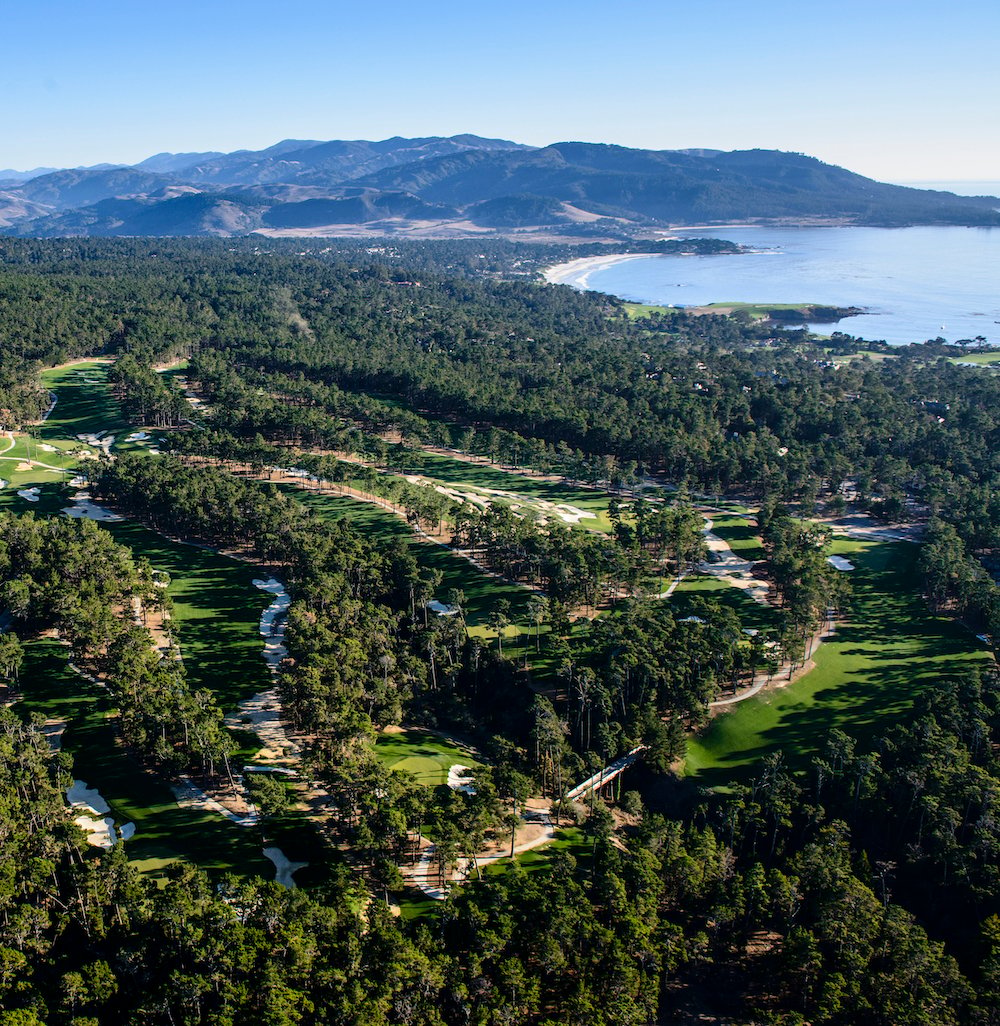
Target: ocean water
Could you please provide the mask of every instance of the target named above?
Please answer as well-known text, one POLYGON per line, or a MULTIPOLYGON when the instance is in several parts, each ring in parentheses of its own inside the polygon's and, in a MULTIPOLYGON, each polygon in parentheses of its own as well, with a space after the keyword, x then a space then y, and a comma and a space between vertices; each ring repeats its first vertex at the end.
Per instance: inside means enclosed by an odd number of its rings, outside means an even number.
POLYGON ((584 287, 635 301, 684 307, 724 302, 815 304, 864 308, 866 312, 831 325, 810 325, 824 334, 838 329, 863 338, 905 344, 941 337, 951 341, 982 336, 993 344, 1000 344, 1000 228, 922 227, 894 229, 839 227, 835 228, 721 228, 697 231, 677 230, 677 235, 719 237, 753 248, 753 253, 731 256, 660 256, 642 257, 590 271, 584 287))

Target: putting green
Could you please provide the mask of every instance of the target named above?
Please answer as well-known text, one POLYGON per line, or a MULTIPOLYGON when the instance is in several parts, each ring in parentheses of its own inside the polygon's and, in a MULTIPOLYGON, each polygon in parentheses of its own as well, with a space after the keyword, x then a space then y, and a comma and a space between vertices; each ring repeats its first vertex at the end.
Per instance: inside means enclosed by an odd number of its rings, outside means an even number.
POLYGON ((436 786, 447 784, 449 767, 457 764, 472 768, 481 764, 473 750, 457 742, 424 730, 411 729, 396 733, 384 733, 378 736, 374 753, 390 769, 411 773, 421 785, 436 786))

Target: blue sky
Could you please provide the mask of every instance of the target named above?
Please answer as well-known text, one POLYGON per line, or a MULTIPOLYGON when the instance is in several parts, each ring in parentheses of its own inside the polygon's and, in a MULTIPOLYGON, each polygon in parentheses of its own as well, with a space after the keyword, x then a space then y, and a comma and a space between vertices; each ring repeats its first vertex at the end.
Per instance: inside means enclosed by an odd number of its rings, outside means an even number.
POLYGON ((376 138, 470 132, 536 144, 575 139, 663 149, 700 146, 727 149, 759 146, 804 152, 883 180, 1000 179, 1000 5, 994 0, 956 0, 952 3, 841 0, 837 4, 749 0, 621 0, 615 8, 608 2, 396 2, 177 0, 160 5, 102 0, 37 0, 4 6, 4 54, 0 64, 0 169, 137 161, 158 151, 258 149, 284 138, 376 138))

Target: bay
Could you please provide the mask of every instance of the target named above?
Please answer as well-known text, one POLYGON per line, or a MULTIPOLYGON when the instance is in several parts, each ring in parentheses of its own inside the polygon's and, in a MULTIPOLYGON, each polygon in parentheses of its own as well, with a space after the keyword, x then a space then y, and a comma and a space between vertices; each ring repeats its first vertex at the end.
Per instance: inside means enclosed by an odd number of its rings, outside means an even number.
POLYGON ((887 229, 861 227, 785 228, 719 227, 701 230, 677 229, 677 237, 722 237, 755 250, 742 255, 639 257, 606 266, 594 267, 564 281, 576 287, 606 292, 631 301, 683 307, 730 302, 864 307, 866 313, 831 324, 809 326, 825 335, 836 329, 867 339, 902 345, 942 337, 950 341, 983 337, 992 344, 1000 344, 1000 228, 926 227, 887 229))

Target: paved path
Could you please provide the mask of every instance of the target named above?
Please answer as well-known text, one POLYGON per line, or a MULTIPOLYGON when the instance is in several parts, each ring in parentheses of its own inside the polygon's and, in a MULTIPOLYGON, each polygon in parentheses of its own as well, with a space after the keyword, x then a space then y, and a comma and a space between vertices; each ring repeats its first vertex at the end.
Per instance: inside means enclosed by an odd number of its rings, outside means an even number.
MULTIPOLYGON (((432 844, 423 849, 412 876, 413 883, 425 894, 435 900, 443 900, 452 884, 468 878, 472 873, 485 866, 510 858, 510 849, 462 859, 450 875, 448 881, 442 888, 435 863, 436 845, 432 844)), ((549 843, 554 839, 555 827, 547 813, 541 810, 525 809, 523 816, 525 823, 541 825, 542 831, 538 836, 515 846, 513 850, 516 855, 549 843)))

